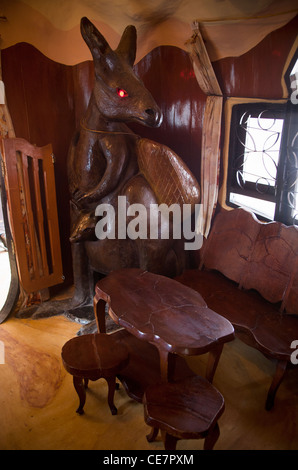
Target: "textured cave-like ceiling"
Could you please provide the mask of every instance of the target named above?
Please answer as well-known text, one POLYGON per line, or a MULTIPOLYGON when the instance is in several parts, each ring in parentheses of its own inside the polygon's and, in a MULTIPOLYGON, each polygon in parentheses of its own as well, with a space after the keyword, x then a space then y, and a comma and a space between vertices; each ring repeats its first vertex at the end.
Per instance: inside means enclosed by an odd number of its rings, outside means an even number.
POLYGON ((94 23, 106 38, 112 47, 116 47, 122 32, 128 24, 134 24, 138 32, 138 42, 137 61, 155 47, 162 45, 172 45, 185 49, 185 42, 192 36, 192 23, 198 22, 212 61, 229 56, 238 56, 248 51, 272 31, 287 24, 298 12, 298 0, 225 0, 61 0, 0 0, 0 16, 7 18, 1 21, 1 48, 3 49, 19 42, 28 42, 52 59, 70 65, 90 59, 90 52, 81 37, 79 24, 81 17, 86 16, 94 23))

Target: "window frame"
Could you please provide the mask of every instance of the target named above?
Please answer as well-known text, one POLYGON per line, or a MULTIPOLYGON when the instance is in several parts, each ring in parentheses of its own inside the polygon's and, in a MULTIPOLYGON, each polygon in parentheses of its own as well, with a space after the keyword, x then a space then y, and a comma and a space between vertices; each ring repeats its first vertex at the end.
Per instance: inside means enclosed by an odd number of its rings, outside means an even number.
MULTIPOLYGON (((234 165, 236 159, 243 163, 244 159, 243 145, 241 142, 245 141, 246 132, 244 127, 240 128, 240 135, 236 130, 239 126, 239 121, 245 112, 249 112, 249 116, 256 117, 265 109, 273 117, 284 120, 283 129, 286 122, 286 103, 264 102, 256 101, 258 102, 242 103, 237 104, 232 107, 230 127, 228 161, 226 203, 229 207, 239 207, 239 205, 229 201, 230 193, 235 193, 240 195, 247 196, 260 200, 273 202, 276 208, 279 203, 279 198, 280 192, 278 187, 281 179, 280 175, 284 158, 281 151, 279 162, 277 167, 276 182, 277 191, 275 191, 275 186, 264 185, 260 184, 259 187, 264 192, 258 192, 256 184, 247 180, 242 188, 237 182, 237 172, 242 165, 234 165), (243 154, 243 160, 240 159, 243 154)), ((255 213, 257 217, 267 221, 272 220, 259 214, 252 209, 255 213)), ((281 137, 280 150, 283 146, 283 131, 281 137)))
POLYGON ((226 193, 225 204, 229 207, 236 208, 242 205, 230 201, 230 194, 235 193, 240 195, 252 197, 256 200, 270 201, 275 204, 274 218, 266 217, 256 210, 248 206, 242 206, 252 211, 260 220, 267 221, 275 220, 283 223, 287 225, 293 225, 292 211, 286 201, 287 196, 287 192, 284 186, 286 179, 286 175, 289 171, 289 164, 287 159, 288 143, 291 125, 291 121, 297 122, 298 105, 294 105, 289 101, 280 102, 256 101, 234 104, 231 110, 230 128, 229 137, 227 173, 226 182, 226 193), (237 182, 237 172, 244 160, 244 145, 246 133, 245 127, 240 129, 240 136, 237 130, 239 126, 239 122, 244 113, 247 112, 249 116, 256 117, 264 110, 272 112, 271 116, 279 119, 283 119, 283 126, 279 154, 280 152, 275 181, 275 186, 259 185, 265 192, 257 192, 256 182, 246 182, 242 188, 237 182), (240 158, 238 165, 233 164, 240 158), (240 159, 243 154, 243 160, 240 159))
MULTIPOLYGON (((286 103, 258 102, 254 103, 250 103, 240 104, 233 106, 230 127, 229 150, 228 165, 227 188, 227 195, 226 204, 237 207, 239 206, 229 201, 229 196, 230 192, 238 194, 272 202, 277 203, 277 200, 274 186, 259 184, 259 187, 264 191, 260 192, 257 191, 256 183, 248 181, 245 182, 242 188, 237 182, 237 172, 244 161, 243 142, 245 141, 246 133, 244 126, 240 128, 240 134, 234 131, 238 128, 240 119, 246 111, 252 117, 258 117, 260 113, 266 109, 267 112, 272 113, 271 116, 283 120, 285 124, 286 103), (238 166, 234 165, 236 158, 239 162, 238 166)), ((278 169, 277 171, 276 180, 278 185, 278 169)), ((278 168, 281 163, 279 160, 278 168)), ((280 147, 282 147, 282 143, 281 141, 280 147)))
MULTIPOLYGON (((275 100, 256 98, 245 98, 227 97, 225 102, 224 119, 225 124, 224 129, 224 140, 222 156, 223 168, 223 175, 220 187, 218 200, 221 206, 227 210, 231 210, 238 207, 244 207, 254 213, 259 220, 268 221, 278 220, 286 225, 293 225, 298 226, 298 138, 298 107, 298 73, 292 74, 295 63, 298 61, 298 40, 296 40, 288 57, 282 78, 283 98, 275 100), (235 111, 238 106, 257 108, 261 106, 269 107, 272 106, 281 110, 285 110, 282 138, 280 146, 280 156, 276 178, 276 184, 277 188, 275 198, 275 213, 273 218, 268 218, 260 214, 254 209, 248 206, 237 204, 229 201, 230 192, 236 192, 231 190, 231 168, 230 161, 231 147, 233 145, 233 132, 235 128, 235 111), (286 200, 291 194, 290 187, 286 190, 283 189, 283 183, 290 173, 291 165, 294 166, 294 176, 296 180, 294 192, 297 196, 296 202, 295 215, 286 200), (286 165, 288 157, 290 149, 294 155, 295 164, 286 165), (293 84, 294 80, 296 87, 293 84)), ((272 200, 272 190, 270 190, 268 195, 263 195, 259 197, 254 196, 255 200, 272 200)), ((251 196, 251 194, 240 192, 240 194, 251 196)), ((247 188, 251 187, 248 183, 247 188)))

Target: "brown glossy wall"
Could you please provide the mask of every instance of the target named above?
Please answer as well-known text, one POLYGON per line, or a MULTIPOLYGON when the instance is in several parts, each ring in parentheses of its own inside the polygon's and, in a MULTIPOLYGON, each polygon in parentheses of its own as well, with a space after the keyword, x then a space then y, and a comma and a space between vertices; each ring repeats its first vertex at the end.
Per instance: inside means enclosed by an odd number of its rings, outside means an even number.
POLYGON ((164 116, 163 123, 159 129, 145 129, 147 137, 161 142, 175 151, 186 163, 199 181, 200 177, 200 158, 201 148, 202 126, 206 97, 199 87, 195 77, 191 63, 187 53, 173 46, 163 46, 155 49, 135 66, 136 72, 151 91, 161 108, 164 116))
POLYGON ((75 121, 74 90, 72 74, 72 68, 52 61, 43 55, 32 46, 25 43, 21 43, 2 51, 2 74, 5 85, 7 102, 14 127, 16 136, 26 139, 31 143, 40 146, 52 143, 55 160, 55 171, 56 189, 58 204, 58 212, 62 253, 63 271, 67 284, 72 281, 71 255, 68 241, 69 225, 69 199, 68 195, 66 162, 69 142, 74 129, 75 121))
MULTIPOLYGON (((245 54, 239 57, 230 57, 214 62, 213 67, 219 82, 224 98, 224 103, 230 97, 278 100, 286 97, 282 85, 282 78, 285 72, 286 63, 297 36, 298 26, 298 15, 294 19, 285 26, 271 33, 255 47, 245 54)), ((222 138, 221 147, 224 144, 223 139, 226 124, 223 120, 222 127, 222 138)), ((221 165, 219 179, 221 186, 223 178, 223 165, 221 165)))
POLYGON ((239 57, 230 57, 214 62, 213 66, 223 93, 225 96, 273 99, 279 99, 283 97, 281 83, 281 79, 286 60, 297 35, 298 27, 298 15, 294 19, 285 26, 271 33, 261 42, 255 47, 245 54, 239 57))
MULTIPOLYGON (((2 74, 6 89, 7 100, 17 137, 22 137, 40 146, 52 142, 56 160, 55 171, 63 265, 66 285, 72 282, 72 268, 69 235, 69 202, 66 165, 69 143, 82 114, 86 108, 93 84, 93 63, 89 61, 73 66, 67 66, 51 61, 30 45, 21 43, 2 51, 2 74)), ((187 52, 172 46, 162 46, 153 50, 136 65, 135 69, 162 109, 165 118, 160 128, 151 129, 136 125, 131 126, 136 133, 167 145, 179 154, 200 182, 200 159, 202 127, 206 97, 198 87, 187 52)), ((283 95, 280 83, 283 68, 297 32, 297 19, 266 37, 260 44, 243 56, 236 58, 227 58, 213 63, 224 96, 237 96, 271 98, 279 98, 283 95)))

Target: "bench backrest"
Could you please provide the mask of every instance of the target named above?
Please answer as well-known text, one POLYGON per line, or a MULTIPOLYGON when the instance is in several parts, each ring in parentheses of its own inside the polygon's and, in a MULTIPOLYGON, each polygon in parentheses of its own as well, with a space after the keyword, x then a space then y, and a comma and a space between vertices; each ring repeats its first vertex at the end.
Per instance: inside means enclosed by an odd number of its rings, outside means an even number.
POLYGON ((273 303, 281 302, 281 308, 289 313, 298 314, 298 230, 295 226, 288 227, 278 222, 262 223, 251 213, 243 209, 236 209, 229 211, 222 210, 217 215, 214 221, 211 232, 201 251, 201 265, 208 269, 214 269, 219 271, 227 277, 239 284, 240 288, 257 290, 264 298, 273 303))

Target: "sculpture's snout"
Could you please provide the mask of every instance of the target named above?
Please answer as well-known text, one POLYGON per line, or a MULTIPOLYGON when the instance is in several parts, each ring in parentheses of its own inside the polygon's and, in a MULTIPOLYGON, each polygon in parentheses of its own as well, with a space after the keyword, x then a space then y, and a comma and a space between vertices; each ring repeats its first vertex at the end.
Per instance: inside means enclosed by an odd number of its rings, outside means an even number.
POLYGON ((145 114, 146 116, 145 120, 145 124, 151 127, 158 127, 161 125, 163 118, 163 116, 161 111, 157 106, 154 110, 154 108, 149 108, 145 110, 145 114))

